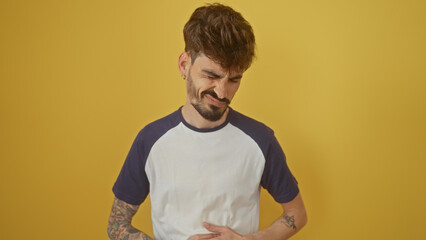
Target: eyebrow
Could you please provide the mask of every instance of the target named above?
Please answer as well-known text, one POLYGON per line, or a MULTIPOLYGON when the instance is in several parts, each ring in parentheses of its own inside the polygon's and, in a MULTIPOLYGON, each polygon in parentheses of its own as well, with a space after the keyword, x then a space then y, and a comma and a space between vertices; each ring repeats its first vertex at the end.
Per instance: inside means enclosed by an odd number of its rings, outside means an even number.
MULTIPOLYGON (((215 72, 208 70, 202 70, 202 72, 208 75, 218 78, 222 78, 222 75, 219 74, 215 72)), ((237 75, 235 76, 228 79, 230 80, 238 79, 242 78, 242 75, 237 75)))
POLYGON ((219 74, 215 72, 207 70, 202 70, 202 72, 208 75, 218 78, 222 78, 223 77, 219 74))

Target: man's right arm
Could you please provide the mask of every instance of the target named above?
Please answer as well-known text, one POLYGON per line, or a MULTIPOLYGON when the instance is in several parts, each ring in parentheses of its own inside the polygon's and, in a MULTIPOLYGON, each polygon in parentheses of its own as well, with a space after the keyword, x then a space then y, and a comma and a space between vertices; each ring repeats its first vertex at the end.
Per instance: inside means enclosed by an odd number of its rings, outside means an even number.
POLYGON ((154 240, 146 234, 132 226, 131 223, 133 217, 137 211, 140 205, 135 205, 129 204, 115 197, 114 200, 111 212, 109 219, 107 231, 108 231, 108 235, 111 240, 154 240))

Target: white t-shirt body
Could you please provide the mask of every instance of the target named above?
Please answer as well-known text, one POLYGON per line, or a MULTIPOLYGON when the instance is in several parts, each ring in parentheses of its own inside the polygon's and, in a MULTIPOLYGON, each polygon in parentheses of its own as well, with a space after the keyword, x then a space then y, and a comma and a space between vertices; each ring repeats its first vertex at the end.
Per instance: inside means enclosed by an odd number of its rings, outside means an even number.
POLYGON ((203 221, 217 225, 226 226, 243 235, 257 232, 259 223, 259 206, 260 186, 265 187, 279 203, 291 201, 298 193, 297 183, 287 166, 285 156, 272 131, 263 124, 247 117, 231 109, 226 122, 216 128, 208 129, 198 129, 185 122, 180 109, 171 114, 146 126, 137 136, 113 189, 116 197, 128 203, 137 205, 143 202, 150 192, 152 221, 155 239, 164 240, 187 240, 191 235, 209 232, 202 226, 203 221))

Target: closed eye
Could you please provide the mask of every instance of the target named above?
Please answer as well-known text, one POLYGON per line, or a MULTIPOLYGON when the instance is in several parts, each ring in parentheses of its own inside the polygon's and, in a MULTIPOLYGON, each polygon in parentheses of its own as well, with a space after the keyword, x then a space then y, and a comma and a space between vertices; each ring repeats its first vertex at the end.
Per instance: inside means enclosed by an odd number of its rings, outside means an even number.
POLYGON ((229 82, 230 81, 234 83, 238 83, 242 78, 242 75, 239 75, 229 78, 229 82))

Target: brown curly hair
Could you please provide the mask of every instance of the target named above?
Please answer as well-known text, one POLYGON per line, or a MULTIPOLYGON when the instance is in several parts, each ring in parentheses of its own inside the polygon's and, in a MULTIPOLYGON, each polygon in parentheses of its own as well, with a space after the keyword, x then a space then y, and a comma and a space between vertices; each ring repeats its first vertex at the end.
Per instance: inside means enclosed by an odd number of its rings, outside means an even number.
POLYGON ((200 52, 204 54, 211 59, 221 65, 222 68, 229 70, 245 71, 249 68, 255 55, 255 38, 252 27, 243 17, 240 13, 227 6, 217 3, 202 6, 196 9, 183 29, 185 44, 185 51, 189 52, 193 63, 200 52))

